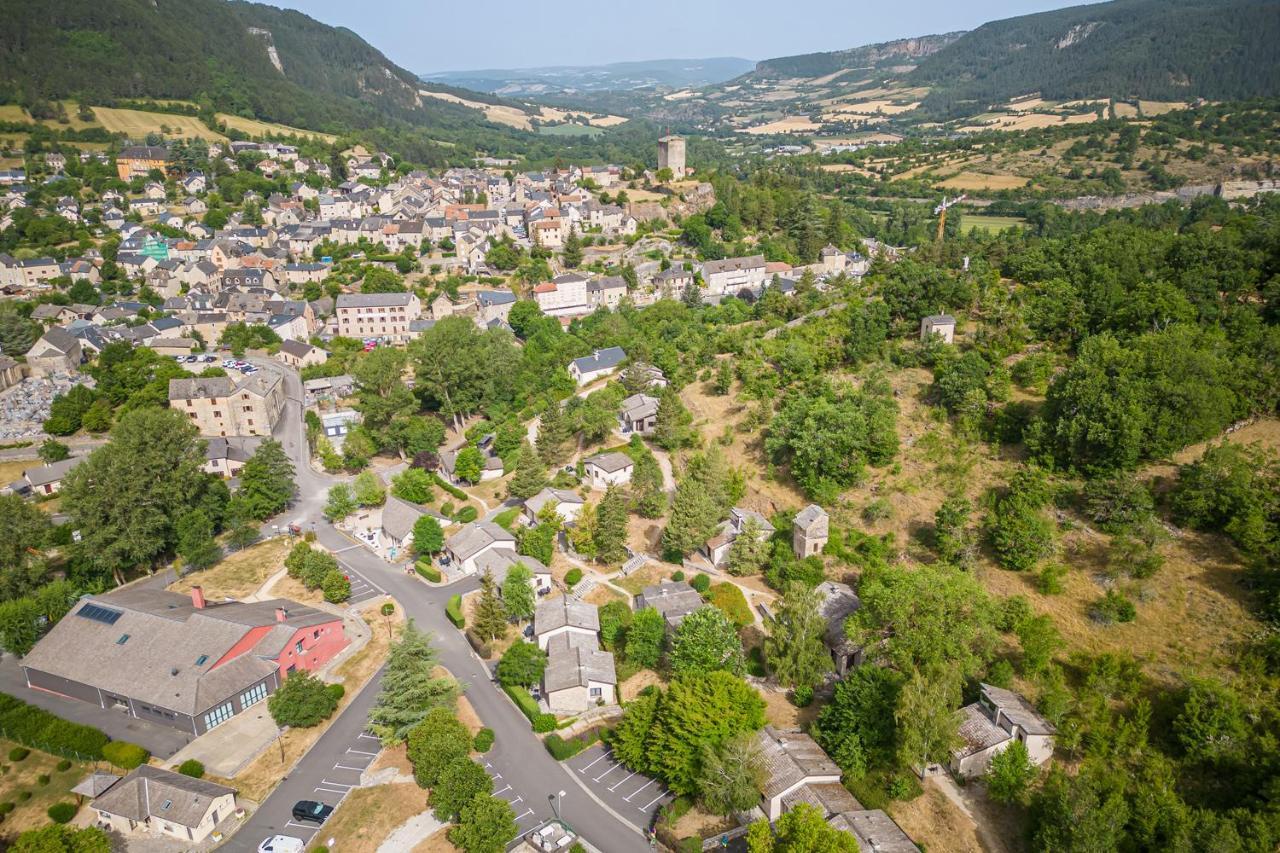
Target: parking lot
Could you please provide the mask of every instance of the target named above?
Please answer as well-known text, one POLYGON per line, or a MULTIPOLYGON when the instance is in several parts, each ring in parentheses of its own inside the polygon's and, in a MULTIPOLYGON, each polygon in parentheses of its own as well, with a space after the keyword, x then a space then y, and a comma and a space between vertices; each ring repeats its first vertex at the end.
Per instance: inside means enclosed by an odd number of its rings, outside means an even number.
MULTIPOLYGON (((342 559, 342 553, 349 548, 344 548, 334 553, 342 570, 349 580, 351 590, 351 594, 347 602, 348 606, 355 606, 370 599, 384 594, 385 592, 382 588, 371 582, 342 559)), ((349 547, 356 548, 361 547, 353 545, 349 547)))
POLYGON ((661 782, 630 770, 613 760, 610 748, 601 744, 584 751, 570 761, 569 766, 574 775, 601 800, 630 823, 643 831, 649 828, 656 813, 675 797, 661 782))
POLYGON ((543 814, 549 811, 547 802, 540 803, 526 800, 522 793, 505 781, 501 773, 489 761, 483 761, 483 767, 493 781, 493 795, 507 802, 511 806, 519 831, 516 837, 510 840, 513 842, 527 831, 539 825, 550 815, 540 816, 539 809, 543 814))
MULTIPOLYGON (((316 780, 311 794, 307 798, 337 807, 351 790, 359 785, 361 774, 375 759, 381 747, 380 739, 364 731, 339 746, 335 761, 316 780)), ((296 822, 290 817, 284 824, 284 834, 300 838, 308 843, 322 828, 310 823, 296 822)))

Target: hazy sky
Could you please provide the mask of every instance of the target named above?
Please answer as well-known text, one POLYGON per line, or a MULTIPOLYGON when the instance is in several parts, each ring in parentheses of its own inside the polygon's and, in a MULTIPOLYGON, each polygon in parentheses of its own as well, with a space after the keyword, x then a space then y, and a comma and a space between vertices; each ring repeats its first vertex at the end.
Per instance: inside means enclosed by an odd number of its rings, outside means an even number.
POLYGON ((1078 4, 1085 0, 776 0, 558 0, 544 5, 523 0, 489 0, 485 2, 427 2, 416 0, 264 0, 272 4, 298 9, 325 23, 349 27, 406 69, 418 73, 446 70, 596 64, 632 60, 737 56, 754 60, 810 52, 840 49, 899 38, 973 28, 987 21, 1078 4))

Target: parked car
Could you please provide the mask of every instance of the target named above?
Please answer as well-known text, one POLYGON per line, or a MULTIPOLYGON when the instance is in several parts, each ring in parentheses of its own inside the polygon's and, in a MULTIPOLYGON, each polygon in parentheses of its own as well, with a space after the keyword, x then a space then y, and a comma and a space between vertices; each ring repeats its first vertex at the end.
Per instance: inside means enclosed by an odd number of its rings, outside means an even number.
POLYGON ((304 842, 296 837, 280 835, 276 835, 262 841, 257 848, 258 853, 301 853, 305 848, 304 842))
POLYGON ((200 360, 204 363, 211 363, 215 360, 215 356, 207 354, 202 356, 200 360))
POLYGON ((334 806, 315 801, 303 800, 294 804, 292 811, 292 816, 294 821, 308 821, 318 825, 324 823, 334 810, 334 806))

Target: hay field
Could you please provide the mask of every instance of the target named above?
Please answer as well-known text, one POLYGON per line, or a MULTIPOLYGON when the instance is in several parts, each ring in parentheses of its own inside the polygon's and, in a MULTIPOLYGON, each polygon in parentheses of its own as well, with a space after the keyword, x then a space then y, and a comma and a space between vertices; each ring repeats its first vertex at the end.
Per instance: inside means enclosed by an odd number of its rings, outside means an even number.
POLYGON ((904 104, 885 99, 877 99, 860 103, 846 103, 840 104, 831 110, 835 113, 849 113, 863 115, 896 115, 911 111, 921 106, 919 101, 904 104))
POLYGON ((24 108, 19 105, 13 104, 7 104, 5 105, 0 105, 0 121, 11 122, 30 122, 31 118, 24 108))
POLYGON ((803 133, 821 130, 822 124, 813 122, 806 116, 789 116, 766 124, 743 129, 743 132, 754 135, 763 135, 785 133, 803 133))
POLYGON ((216 117, 219 122, 223 122, 229 127, 254 136, 263 136, 268 135, 310 137, 318 139, 331 144, 337 140, 336 135, 300 129, 286 125, 266 122, 223 113, 217 113, 216 117))
POLYGON ((451 94, 419 90, 420 95, 461 105, 484 113, 486 118, 490 121, 523 130, 531 130, 532 126, 526 113, 513 107, 487 104, 469 100, 451 94))
POLYGON ((966 190, 992 190, 1015 189, 1027 186, 1030 182, 1029 178, 1014 175, 996 174, 987 174, 975 172, 960 172, 937 184, 939 188, 966 190))
POLYGON ((102 107, 92 107, 93 111, 99 122, 108 132, 125 134, 131 137, 139 138, 151 133, 161 133, 172 138, 182 138, 197 137, 212 141, 225 141, 226 137, 219 133, 212 131, 195 117, 191 116, 157 113, 136 110, 102 107), (161 127, 168 127, 168 132, 163 131, 161 127))
POLYGON ((1172 111, 1186 109, 1188 108, 1188 104, 1181 102, 1170 102, 1139 100, 1138 105, 1141 111, 1144 116, 1158 116, 1172 111))
POLYGON ((1138 116, 1138 110, 1136 106, 1132 104, 1123 102, 1115 102, 1114 107, 1115 113, 1118 118, 1134 118, 1138 116))
POLYGON ((989 233, 999 232, 1011 227, 1021 227, 1025 225, 1025 219, 1017 216, 995 216, 964 213, 960 217, 960 229, 962 233, 968 233, 972 228, 989 233))

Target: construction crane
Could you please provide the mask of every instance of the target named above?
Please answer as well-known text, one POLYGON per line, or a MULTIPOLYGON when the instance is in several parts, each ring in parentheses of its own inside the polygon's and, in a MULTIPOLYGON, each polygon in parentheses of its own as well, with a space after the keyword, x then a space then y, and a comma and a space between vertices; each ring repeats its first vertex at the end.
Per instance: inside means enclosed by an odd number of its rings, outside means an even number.
POLYGON ((943 238, 947 212, 950 207, 963 201, 967 198, 967 194, 962 194, 954 199, 949 199, 945 196, 941 203, 935 207, 934 214, 939 216, 936 237, 936 242, 941 242, 943 238))

